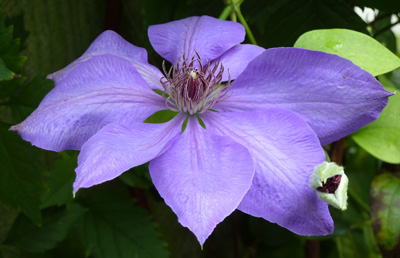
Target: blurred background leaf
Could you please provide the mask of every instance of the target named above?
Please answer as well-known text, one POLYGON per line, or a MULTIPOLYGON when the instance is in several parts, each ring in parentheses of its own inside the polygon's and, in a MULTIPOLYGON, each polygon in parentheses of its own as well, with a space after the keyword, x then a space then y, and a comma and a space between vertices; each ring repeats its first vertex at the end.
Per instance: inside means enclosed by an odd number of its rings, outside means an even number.
POLYGON ((31 145, 27 142, 23 141, 16 133, 8 131, 9 125, 0 123, 0 157, 1 161, 0 186, 0 200, 4 203, 12 207, 16 208, 20 207, 22 210, 35 224, 41 224, 40 203, 40 196, 43 190, 42 177, 43 169, 40 164, 36 155, 30 151, 31 145))
POLYGON ((374 229, 377 237, 378 244, 388 251, 394 250, 400 246, 400 219, 400 178, 390 173, 383 173, 375 178, 372 184, 372 189, 371 216, 373 220, 374 229))
POLYGON ((165 244, 161 240, 159 234, 155 229, 154 223, 150 221, 149 216, 145 211, 135 205, 132 198, 124 191, 109 191, 102 186, 93 189, 87 194, 80 194, 79 202, 88 210, 84 216, 80 219, 76 225, 77 231, 88 252, 98 258, 102 257, 106 258, 111 257, 115 258, 146 257, 150 258, 155 257, 168 257, 168 253, 165 248, 165 244))
POLYGON ((307 0, 292 1, 288 0, 277 0, 269 1, 247 0, 242 5, 242 12, 247 19, 249 24, 253 29, 254 35, 260 45, 266 48, 272 47, 293 46, 298 37, 307 31, 318 29, 339 28, 345 28, 367 33, 365 22, 360 17, 355 14, 350 5, 346 4, 344 1, 330 0, 321 1, 307 0))
POLYGON ((31 252, 42 252, 54 248, 57 244, 59 242, 64 239, 75 221, 85 213, 85 209, 77 204, 72 204, 68 207, 46 209, 43 213, 43 223, 39 226, 34 224, 24 216, 20 215, 14 223, 7 238, 4 243, 8 245, 12 245, 24 251, 31 252))

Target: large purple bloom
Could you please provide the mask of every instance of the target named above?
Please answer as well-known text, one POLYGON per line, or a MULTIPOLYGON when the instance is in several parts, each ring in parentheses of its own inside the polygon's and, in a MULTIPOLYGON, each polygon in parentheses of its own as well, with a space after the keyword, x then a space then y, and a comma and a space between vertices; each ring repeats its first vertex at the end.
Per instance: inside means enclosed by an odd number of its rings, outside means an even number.
POLYGON ((106 31, 98 37, 81 57, 65 68, 49 76, 56 84, 55 88, 46 96, 38 108, 23 122, 11 128, 24 139, 41 148, 57 151, 68 149, 80 150, 74 191, 110 180, 133 167, 150 161, 150 174, 159 193, 178 216, 179 222, 190 229, 202 245, 216 225, 236 209, 278 224, 298 234, 307 235, 324 235, 333 232, 333 223, 326 205, 307 184, 314 167, 326 159, 320 144, 328 144, 375 120, 388 101, 389 95, 373 76, 347 60, 331 54, 292 48, 263 49, 256 46, 238 44, 244 40, 245 32, 240 24, 202 16, 151 26, 148 31, 151 44, 162 57, 173 64, 172 72, 164 74, 148 63, 146 50, 132 45, 112 31, 106 31), (159 124, 142 123, 146 118, 158 111, 167 109, 179 112, 171 121, 159 124), (188 125, 181 135, 181 128, 186 118, 188 125), (160 90, 165 93, 162 97, 153 90, 160 90), (207 129, 202 128, 199 119, 204 122, 207 129))

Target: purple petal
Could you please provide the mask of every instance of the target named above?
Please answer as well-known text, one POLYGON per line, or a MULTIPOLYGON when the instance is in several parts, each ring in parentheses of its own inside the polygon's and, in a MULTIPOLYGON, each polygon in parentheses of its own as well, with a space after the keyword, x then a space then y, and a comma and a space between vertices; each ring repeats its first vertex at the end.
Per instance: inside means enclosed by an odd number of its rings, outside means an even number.
POLYGON ((96 56, 107 55, 112 55, 128 61, 134 66, 151 88, 163 90, 160 80, 164 76, 157 68, 149 64, 148 65, 147 52, 144 48, 134 46, 125 40, 119 35, 113 31, 106 31, 99 35, 82 56, 63 69, 48 76, 48 78, 52 80, 57 84, 67 76, 72 69, 96 56))
POLYGON ((222 64, 224 68, 224 72, 222 81, 228 81, 230 75, 230 80, 235 80, 246 67, 250 61, 251 61, 265 50, 264 48, 255 45, 247 44, 241 44, 233 47, 224 53, 221 57, 213 62, 215 63, 219 60, 221 64, 222 64))
POLYGON ((57 151, 68 149, 74 149, 79 150, 83 143, 105 125, 116 121, 124 125, 134 122, 142 122, 149 116, 157 111, 165 108, 164 99, 151 90, 130 62, 115 56, 107 55, 93 57, 71 70, 65 78, 51 91, 47 95, 36 110, 23 122, 11 128, 11 130, 17 131, 24 139, 41 148, 57 151))
POLYGON ((311 126, 318 136, 322 145, 328 144, 353 132, 376 119, 386 104, 391 93, 387 92, 373 76, 348 60, 335 55, 310 50, 291 48, 278 48, 267 50, 252 61, 238 78, 232 84, 233 96, 214 107, 220 110, 246 110, 276 107, 288 109, 302 116, 311 126))
POLYGON ((218 134, 227 136, 246 147, 250 152, 255 161, 255 173, 251 188, 243 199, 238 208, 242 211, 254 216, 266 219, 299 234, 306 235, 325 235, 333 232, 333 222, 330 216, 327 203, 321 201, 309 186, 309 179, 315 166, 325 160, 324 152, 314 132, 304 120, 292 112, 282 109, 267 109, 247 112, 232 112, 218 113, 208 112, 204 117, 204 122, 218 134))
POLYGON ((204 62, 207 60, 211 61, 217 58, 230 48, 243 41, 245 36, 245 30, 241 24, 234 22, 221 20, 207 16, 191 17, 184 19, 163 24, 150 26, 148 30, 149 39, 154 49, 164 58, 173 64, 183 55, 187 58, 192 58, 195 54, 195 50, 197 51, 204 62))
POLYGON ((209 130, 204 130, 197 121, 196 117, 191 117, 185 131, 171 147, 164 154, 150 162, 149 168, 153 182, 160 194, 176 214, 181 224, 189 228, 196 236, 201 245, 212 232, 216 225, 236 209, 243 197, 250 187, 254 172, 253 160, 246 148, 227 137, 217 136, 209 133, 209 130))
POLYGON ((81 188, 86 188, 114 179, 127 170, 138 165, 145 163, 163 153, 179 135, 181 131, 181 126, 185 116, 179 115, 172 120, 166 123, 160 124, 135 123, 126 127, 115 123, 107 125, 98 132, 83 145, 78 158, 78 166, 76 169, 77 176, 74 185, 74 193, 81 188))

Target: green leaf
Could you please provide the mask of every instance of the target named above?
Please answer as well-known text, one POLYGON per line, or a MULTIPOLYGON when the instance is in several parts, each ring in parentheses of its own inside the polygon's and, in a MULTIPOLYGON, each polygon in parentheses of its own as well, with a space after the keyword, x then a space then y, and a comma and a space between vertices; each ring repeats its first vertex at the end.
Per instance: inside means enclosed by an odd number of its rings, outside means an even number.
POLYGON ((391 250, 399 246, 398 240, 400 236, 400 179, 389 173, 385 173, 375 177, 372 183, 372 202, 371 215, 378 244, 382 246, 387 250, 391 250))
POLYGON ((316 30, 304 33, 294 44, 295 47, 321 51, 333 54, 335 54, 348 59, 375 76, 389 72, 399 67, 400 67, 400 58, 395 55, 373 38, 363 33, 345 29, 330 29, 326 30, 316 30))
POLYGON ((14 73, 8 69, 1 58, 0 56, 0 81, 5 80, 9 80, 13 78, 14 73))
POLYGON ((0 122, 0 200, 6 204, 16 208, 20 207, 25 214, 38 225, 41 221, 40 208, 40 196, 43 190, 42 173, 44 170, 38 161, 38 157, 31 144, 24 141, 14 132, 8 131, 8 126, 0 122))
POLYGON ((205 123, 204 122, 198 114, 196 114, 197 119, 200 125, 205 129, 206 129, 205 123))
POLYGON ((373 258, 381 258, 382 256, 376 243, 374 239, 373 234, 372 228, 370 223, 366 223, 360 228, 355 229, 347 232, 347 234, 342 236, 337 237, 335 240, 339 258, 346 258, 350 257, 355 258, 362 258, 366 257, 373 258))
POLYGON ((189 117, 189 114, 188 114, 185 119, 182 125, 181 130, 181 134, 184 132, 187 126, 189 117))
POLYGON ((105 25, 106 1, 89 0, 83 1, 78 0, 62 1, 31 0, 22 4, 17 1, 12 1, 4 0, 4 4, 9 6, 10 11, 7 13, 17 13, 16 9, 24 13, 24 25, 26 30, 30 32, 30 36, 27 41, 27 45, 24 54, 30 57, 28 61, 23 69, 30 78, 42 72, 48 74, 56 71, 64 67, 73 60, 80 56, 89 46, 92 41, 105 29, 105 25), (72 14, 76 18, 72 19, 68 19, 72 14))
POLYGON ((10 104, 13 109, 13 113, 17 121, 21 122, 37 108, 39 104, 48 92, 54 87, 54 83, 50 80, 46 79, 43 75, 39 75, 34 77, 30 82, 26 83, 20 87, 18 92, 14 94, 10 100, 10 104))
POLYGON ((87 247, 87 252, 91 253, 97 258, 125 258, 138 257, 149 258, 158 257, 156 258, 168 257, 167 251, 165 250, 153 223, 151 222, 147 213, 143 210, 135 205, 132 198, 127 194, 114 191, 106 191, 100 187, 86 192, 91 194, 81 201, 88 211, 80 220, 77 226, 77 230, 83 243, 87 247))
POLYGON ((371 28, 373 32, 371 32, 375 39, 381 43, 391 51, 395 54, 397 50, 396 37, 392 30, 388 28, 392 25, 391 21, 392 15, 392 11, 389 12, 391 13, 379 11, 374 21, 370 23, 371 28))
POLYGON ((0 243, 2 243, 6 237, 14 222, 20 212, 20 211, 12 209, 9 208, 5 206, 0 202, 0 243))
POLYGON ((346 162, 345 165, 345 171, 349 179, 349 188, 348 186, 349 200, 357 201, 358 208, 363 208, 364 211, 369 214, 370 208, 369 206, 370 202, 370 189, 371 183, 377 171, 379 170, 381 162, 372 156, 364 149, 359 146, 353 141, 349 140, 347 149, 345 157, 346 162))
POLYGON ((169 121, 173 119, 173 118, 179 113, 174 111, 168 110, 162 110, 158 111, 153 114, 144 121, 144 123, 164 123, 169 121))
POLYGON ((77 166, 77 162, 76 158, 69 155, 65 152, 60 152, 61 158, 55 161, 52 168, 48 173, 48 178, 45 185, 46 189, 42 196, 42 202, 41 209, 46 208, 55 205, 61 206, 70 202, 73 200, 73 188, 72 186, 76 176, 75 173, 75 169, 77 166))
POLYGON ((63 207, 61 208, 54 208, 46 209, 43 213, 43 224, 39 227, 34 224, 24 216, 19 216, 15 222, 5 242, 6 244, 13 245, 24 251, 31 252, 42 252, 54 248, 58 243, 64 239, 75 221, 85 213, 85 209, 81 206, 77 204, 72 204, 67 208, 63 207))
MULTIPOLYGON (((397 94, 390 97, 388 105, 384 109, 376 121, 362 128, 353 134, 352 137, 354 141, 374 156, 386 162, 395 164, 400 163, 400 95, 397 94)), ((387 91, 395 92, 394 89, 386 87, 387 91)))
POLYGON ((0 57, 8 69, 15 73, 20 73, 24 64, 27 58, 19 56, 20 48, 20 39, 13 39, 13 26, 6 27, 2 18, 2 14, 0 11, 0 57))
MULTIPOLYGON (((5 25, 12 25, 13 27, 13 33, 15 38, 19 38, 20 40, 21 46, 20 46, 23 51, 26 40, 29 36, 29 32, 25 29, 24 22, 24 16, 23 12, 15 13, 12 14, 12 16, 11 16, 11 12, 7 12, 4 8, 5 13, 7 13, 7 15, 5 18, 5 25)), ((1 1, 0 0, 0 5, 2 5, 1 1)))
POLYGON ((164 97, 167 98, 169 97, 169 95, 163 91, 157 89, 153 89, 153 91, 159 95, 164 97))
MULTIPOLYGON (((8 81, 13 79, 16 73, 21 72, 22 67, 26 60, 26 57, 19 56, 20 46, 20 39, 13 39, 13 26, 6 27, 2 18, 2 13, 0 9, 0 81, 8 81)), ((5 94, 2 92, 0 96, 1 97, 7 96, 9 92, 5 94)), ((0 85, 1 92, 3 89, 4 85, 0 85)))
POLYGON ((132 168, 124 173, 119 177, 123 182, 132 187, 136 187, 144 189, 148 189, 153 185, 152 182, 149 172, 148 167, 148 163, 132 168))
POLYGON ((0 99, 4 99, 2 101, 4 106, 10 104, 8 103, 4 103, 3 101, 7 102, 8 98, 15 92, 17 88, 24 84, 26 77, 17 77, 10 80, 6 80, 0 81, 0 99))

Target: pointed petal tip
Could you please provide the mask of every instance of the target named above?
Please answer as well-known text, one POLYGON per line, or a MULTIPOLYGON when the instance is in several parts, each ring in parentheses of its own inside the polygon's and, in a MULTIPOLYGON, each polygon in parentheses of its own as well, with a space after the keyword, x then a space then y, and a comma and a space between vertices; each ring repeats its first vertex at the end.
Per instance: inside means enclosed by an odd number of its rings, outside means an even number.
POLYGON ((18 132, 18 125, 20 124, 15 125, 12 126, 7 130, 11 131, 18 132))
POLYGON ((215 229, 216 227, 215 225, 212 229, 204 230, 199 230, 199 228, 195 228, 192 226, 188 224, 183 220, 178 217, 178 222, 183 226, 190 230, 193 234, 194 234, 202 249, 205 242, 215 229))

